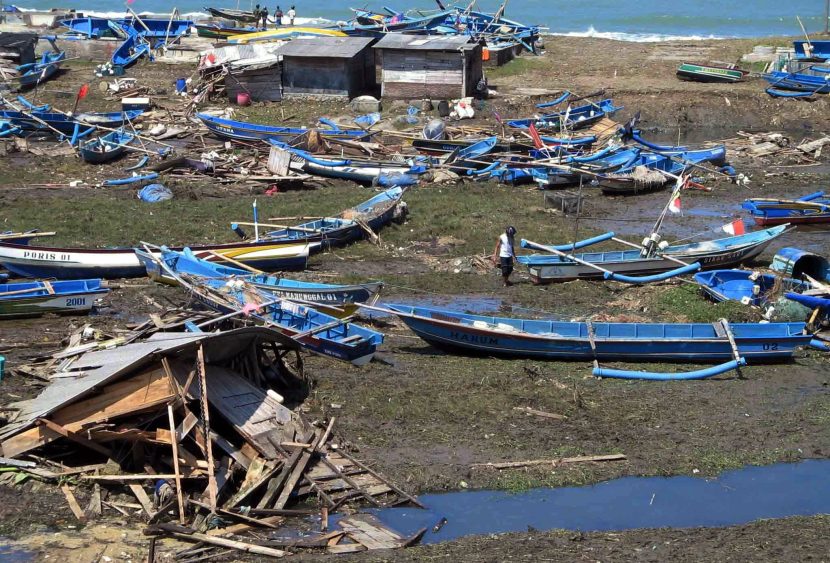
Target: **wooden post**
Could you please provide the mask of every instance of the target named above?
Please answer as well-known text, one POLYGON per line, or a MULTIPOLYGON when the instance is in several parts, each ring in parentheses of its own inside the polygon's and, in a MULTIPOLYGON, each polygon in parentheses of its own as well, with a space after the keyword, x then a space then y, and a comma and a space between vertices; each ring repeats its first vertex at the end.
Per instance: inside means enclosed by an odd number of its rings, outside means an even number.
POLYGON ((212 441, 210 438, 210 429, 209 408, 207 394, 206 369, 203 346, 200 344, 197 354, 198 368, 200 383, 200 399, 203 418, 205 441, 205 447, 208 465, 208 476, 209 484, 208 488, 210 505, 213 512, 216 512, 217 506, 217 488, 214 459, 212 452, 212 441))
POLYGON ((179 515, 179 520, 182 525, 186 525, 185 514, 185 507, 182 489, 182 485, 179 462, 178 439, 172 405, 168 404, 167 409, 170 429, 173 460, 179 515))

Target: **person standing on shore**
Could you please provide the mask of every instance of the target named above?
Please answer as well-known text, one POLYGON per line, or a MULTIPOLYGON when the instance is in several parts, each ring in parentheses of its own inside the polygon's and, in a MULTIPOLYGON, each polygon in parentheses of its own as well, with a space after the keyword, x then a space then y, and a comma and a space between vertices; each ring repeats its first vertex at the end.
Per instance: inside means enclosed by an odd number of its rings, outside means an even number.
POLYGON ((252 13, 255 18, 254 26, 255 28, 259 27, 260 17, 261 19, 261 13, 260 4, 256 4, 254 8, 252 13))
POLYGON ((501 269, 504 284, 504 288, 512 285, 509 278, 513 270, 513 263, 515 255, 514 242, 514 238, 517 231, 514 226, 508 226, 503 234, 501 234, 497 241, 492 258, 494 265, 498 265, 501 269))
POLYGON ((292 5, 288 11, 287 16, 289 20, 289 24, 290 26, 294 26, 295 19, 296 15, 295 6, 292 5))
POLYGON ((262 10, 261 11, 262 29, 264 30, 268 29, 267 28, 268 10, 266 6, 263 6, 262 10))
POLYGON ((275 26, 278 27, 282 25, 283 12, 282 11, 279 5, 277 5, 274 14, 275 26))

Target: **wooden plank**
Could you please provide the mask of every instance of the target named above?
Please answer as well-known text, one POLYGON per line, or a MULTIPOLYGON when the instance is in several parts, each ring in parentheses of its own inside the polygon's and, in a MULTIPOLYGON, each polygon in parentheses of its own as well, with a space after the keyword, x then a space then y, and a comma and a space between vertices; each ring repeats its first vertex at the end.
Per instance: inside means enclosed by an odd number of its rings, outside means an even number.
POLYGON ((606 455, 598 455, 578 456, 566 458, 530 460, 513 462, 483 463, 472 464, 472 467, 479 467, 499 469, 504 469, 543 465, 550 465, 555 466, 563 464, 591 462, 620 461, 628 459, 624 454, 608 454, 606 455))
POLYGON ((179 514, 179 522, 184 525, 186 523, 185 514, 185 509, 179 461, 178 439, 176 433, 176 427, 172 404, 167 404, 167 410, 171 437, 171 441, 173 460, 173 465, 175 476, 176 491, 179 514))
POLYGON ((238 534, 249 530, 253 528, 261 527, 265 527, 273 529, 277 528, 277 525, 285 520, 282 516, 272 516, 260 519, 255 519, 246 517, 240 514, 227 512, 220 509, 219 513, 224 513, 239 518, 250 520, 252 522, 244 522, 235 524, 221 528, 212 529, 206 532, 210 536, 220 536, 238 534))
POLYGON ((66 498, 68 504, 71 510, 77 519, 81 522, 86 522, 86 517, 77 500, 68 485, 62 485, 61 490, 66 498))
POLYGON ((354 543, 356 544, 343 544, 331 545, 326 548, 326 552, 333 554, 338 554, 353 553, 367 550, 363 545, 354 543))
POLYGON ((552 419, 557 420, 566 420, 568 417, 564 415, 553 413, 551 413, 531 408, 532 407, 514 407, 513 410, 518 411, 524 412, 531 415, 535 415, 540 417, 552 419))
MULTIPOLYGON (((163 369, 153 368, 121 381, 102 387, 100 392, 94 395, 85 397, 52 413, 50 420, 70 432, 75 432, 91 424, 108 421, 118 417, 143 411, 168 402, 175 394, 163 369)), ((41 426, 29 429, 3 441, 2 446, 4 455, 8 457, 16 457, 25 452, 53 441, 63 435, 49 429, 45 429, 41 426)))
MULTIPOLYGON (((277 499, 273 506, 276 509, 283 509, 290 496, 305 470, 311 458, 312 452, 308 450, 303 449, 301 454, 297 461, 295 466, 287 478, 277 499)), ((316 449, 319 440, 314 440, 316 449)), ((316 430, 314 435, 316 436, 316 430)))
POLYGON ((150 499, 140 484, 130 483, 128 486, 135 496, 141 505, 148 517, 152 518, 154 512, 152 509, 152 503, 150 499))
POLYGON ((358 514, 341 519, 338 524, 348 537, 364 546, 369 550, 380 549, 393 549, 402 547, 407 540, 403 536, 380 522, 374 515, 366 514, 358 514))
POLYGON ((226 538, 214 537, 199 533, 185 533, 170 531, 169 534, 176 538, 187 541, 202 542, 207 544, 230 548, 250 553, 274 557, 282 557, 288 553, 272 548, 231 540, 226 538))
POLYGON ((110 450, 84 437, 69 431, 65 428, 47 419, 38 419, 39 423, 45 426, 50 430, 68 439, 104 455, 110 458, 111 454, 110 450))
MULTIPOLYGON (((197 369, 200 380, 200 387, 202 394, 200 398, 202 413, 204 420, 204 431, 210 437, 210 425, 208 399, 210 392, 207 385, 206 374, 206 368, 203 345, 200 343, 197 353, 197 369)), ((209 483, 208 487, 211 510, 215 513, 217 506, 217 501, 218 489, 215 476, 214 460, 212 452, 212 440, 208 439, 205 446, 208 464, 208 475, 209 483)))

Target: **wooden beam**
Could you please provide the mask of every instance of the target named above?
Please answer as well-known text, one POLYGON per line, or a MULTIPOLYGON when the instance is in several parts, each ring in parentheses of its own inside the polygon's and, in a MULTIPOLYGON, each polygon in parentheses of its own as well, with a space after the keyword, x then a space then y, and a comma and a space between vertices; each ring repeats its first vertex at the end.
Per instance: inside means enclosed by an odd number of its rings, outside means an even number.
POLYGON ((77 434, 70 432, 63 427, 55 423, 48 419, 42 418, 37 421, 46 427, 50 430, 70 440, 104 455, 110 459, 112 456, 111 451, 108 449, 77 434))
POLYGON ((152 503, 148 496, 141 485, 134 483, 130 483, 128 486, 133 493, 134 494, 149 518, 153 518, 154 512, 152 509, 152 503))
MULTIPOLYGON (((203 345, 200 343, 197 353, 197 364, 198 377, 200 378, 201 394, 200 398, 204 425, 204 433, 210 438, 210 423, 206 374, 206 369, 203 345)), ((206 439, 206 452, 208 464, 208 476, 209 482, 208 487, 211 510, 215 513, 217 506, 217 500, 218 490, 215 473, 215 465, 212 450, 212 439, 206 439)))
POLYGON ((66 498, 68 504, 71 510, 77 519, 81 522, 86 522, 86 518, 84 513, 77 501, 69 486, 67 485, 62 485, 61 490, 66 498))
MULTIPOLYGON (((184 525, 186 523, 185 516, 185 508, 182 487, 182 483, 179 462, 179 454, 178 441, 173 410, 172 405, 168 404, 167 409, 169 423, 171 435, 171 441, 173 460, 173 465, 175 476, 175 481, 180 523, 184 525)), ((172 374, 169 376, 172 378, 172 374)))

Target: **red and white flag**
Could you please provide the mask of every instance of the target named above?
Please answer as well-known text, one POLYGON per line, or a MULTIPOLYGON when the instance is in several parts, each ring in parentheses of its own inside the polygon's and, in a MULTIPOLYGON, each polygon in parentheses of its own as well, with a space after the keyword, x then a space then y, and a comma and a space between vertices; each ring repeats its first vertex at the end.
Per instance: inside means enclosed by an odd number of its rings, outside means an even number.
POLYGON ((727 233, 731 235, 740 235, 745 234, 746 231, 743 219, 737 219, 737 220, 722 226, 722 230, 727 233))
POLYGON ((680 196, 675 194, 672 198, 669 204, 668 208, 671 212, 676 214, 681 212, 681 201, 680 196))

